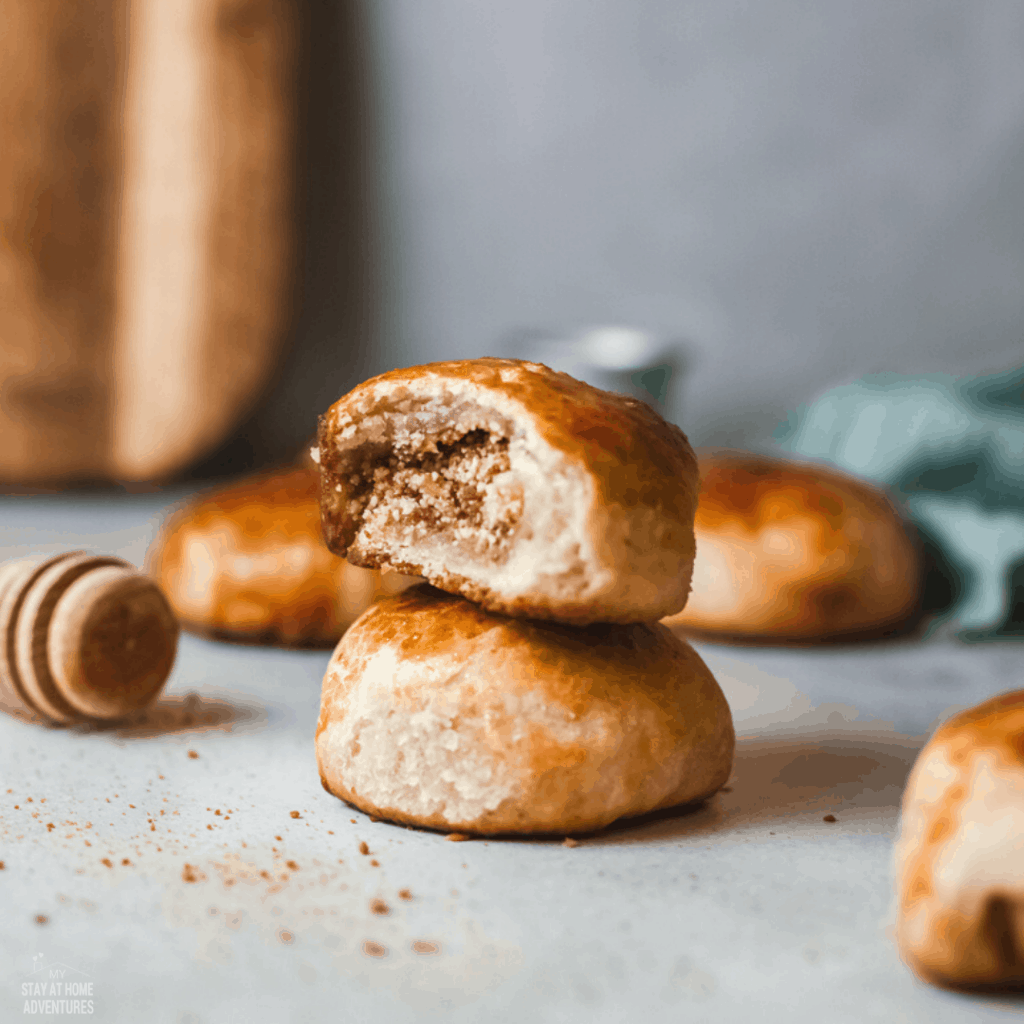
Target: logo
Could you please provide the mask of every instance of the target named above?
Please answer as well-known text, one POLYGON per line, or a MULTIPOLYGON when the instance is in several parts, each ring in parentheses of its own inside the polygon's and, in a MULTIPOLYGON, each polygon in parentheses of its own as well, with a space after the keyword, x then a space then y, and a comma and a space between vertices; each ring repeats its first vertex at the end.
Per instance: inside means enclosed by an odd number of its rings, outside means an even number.
POLYGON ((44 954, 40 953, 33 956, 32 970, 21 985, 21 994, 23 1001, 23 1015, 90 1015, 94 1014, 93 981, 86 973, 60 962, 47 962, 44 954))

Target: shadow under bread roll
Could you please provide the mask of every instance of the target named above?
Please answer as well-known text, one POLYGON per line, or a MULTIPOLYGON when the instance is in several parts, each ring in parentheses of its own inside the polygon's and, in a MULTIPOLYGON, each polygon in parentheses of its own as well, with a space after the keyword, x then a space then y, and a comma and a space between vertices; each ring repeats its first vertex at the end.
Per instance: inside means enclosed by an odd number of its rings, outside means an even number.
POLYGON ((371 606, 338 644, 325 676, 315 745, 323 787, 366 812, 397 822, 449 831, 483 833, 569 833, 597 830, 617 819, 707 799, 725 784, 731 772, 735 740, 730 710, 716 680, 692 648, 659 623, 581 627, 495 615, 466 600, 422 584, 371 606))
POLYGON ((907 630, 919 617, 922 600, 923 563, 920 551, 906 524, 884 493, 874 486, 828 468, 736 451, 700 452, 701 485, 695 523, 697 549, 690 597, 683 611, 664 622, 694 635, 760 642, 802 642, 879 637, 907 630))
POLYGON ((182 624, 189 630, 242 641, 288 645, 333 645, 347 628, 378 595, 398 592, 415 580, 353 566, 328 551, 321 538, 318 473, 313 465, 301 465, 250 477, 199 497, 168 518, 147 554, 147 570, 160 582, 182 624))

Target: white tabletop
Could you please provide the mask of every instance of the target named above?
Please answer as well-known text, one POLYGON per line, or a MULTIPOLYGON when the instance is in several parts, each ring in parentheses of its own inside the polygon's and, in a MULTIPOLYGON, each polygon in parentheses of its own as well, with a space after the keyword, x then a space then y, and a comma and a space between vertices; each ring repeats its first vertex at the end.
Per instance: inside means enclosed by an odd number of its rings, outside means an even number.
MULTIPOLYGON (((447 841, 439 835, 375 823, 323 791, 316 770, 312 738, 327 651, 290 651, 223 644, 184 635, 167 693, 145 722, 128 729, 47 729, 0 715, 0 894, 0 1021, 32 1016, 32 999, 67 997, 51 985, 81 982, 98 1021, 163 1024, 344 1021, 623 1021, 950 1022, 1004 1020, 1022 1013, 1024 1002, 953 994, 922 985, 902 966, 893 943, 892 847, 902 784, 926 733, 953 710, 1022 684, 1019 646, 916 641, 798 650, 699 646, 730 700, 740 738, 732 789, 696 812, 664 815, 565 846, 557 841, 447 841)), ((112 551, 140 564, 159 509, 185 492, 0 497, 0 558, 72 548, 112 551)))

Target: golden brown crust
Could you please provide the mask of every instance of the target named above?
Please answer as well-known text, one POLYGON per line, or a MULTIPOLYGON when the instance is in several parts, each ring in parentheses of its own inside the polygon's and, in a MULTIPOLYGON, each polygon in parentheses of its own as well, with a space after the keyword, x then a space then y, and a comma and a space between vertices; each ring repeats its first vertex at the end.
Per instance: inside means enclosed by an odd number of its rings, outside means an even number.
POLYGON ((147 569, 160 583, 180 620, 191 630, 245 641, 296 645, 332 645, 375 596, 403 583, 396 578, 383 583, 379 573, 354 567, 329 552, 321 540, 319 506, 319 475, 315 466, 305 465, 253 476, 214 491, 185 506, 164 523, 147 556, 147 569))
POLYGON ((751 641, 801 642, 886 636, 910 627, 919 613, 921 564, 918 548, 899 514, 881 490, 834 470, 741 452, 704 451, 700 453, 701 490, 695 520, 698 553, 691 596, 686 608, 668 622, 691 634, 751 641))
MULTIPOLYGON (((434 585, 469 598, 501 613, 584 623, 594 621, 642 621, 660 617, 684 605, 694 546, 692 528, 697 492, 697 460, 684 434, 641 401, 599 390, 539 364, 506 359, 486 358, 438 363, 392 371, 369 380, 335 403, 320 420, 319 437, 324 535, 330 549, 367 565, 383 565, 426 576, 434 585), (375 418, 412 415, 446 400, 454 411, 471 404, 485 411, 491 429, 550 452, 590 489, 585 508, 572 510, 583 521, 584 542, 597 552, 594 562, 624 580, 632 567, 644 577, 646 590, 661 589, 661 594, 639 598, 636 580, 616 593, 614 584, 605 585, 601 597, 576 602, 529 588, 519 594, 492 587, 487 578, 431 566, 412 558, 351 553, 363 516, 353 503, 354 489, 363 486, 363 478, 354 474, 351 442, 362 424, 375 418)), ((387 459, 387 437, 378 442, 379 458, 387 459)))
POLYGON ((901 835, 897 848, 898 938, 902 957, 925 981, 956 988, 1018 988, 1024 985, 1024 873, 1021 869, 1021 837, 1024 833, 1024 690, 998 696, 958 715, 938 729, 919 756, 904 792, 901 835))
POLYGON ((378 817, 442 830, 483 833, 585 832, 604 827, 617 818, 706 799, 727 782, 735 743, 731 717, 722 692, 694 650, 658 624, 604 625, 582 628, 492 615, 471 603, 422 585, 373 605, 339 645, 326 674, 317 738, 318 763, 325 788, 378 817))

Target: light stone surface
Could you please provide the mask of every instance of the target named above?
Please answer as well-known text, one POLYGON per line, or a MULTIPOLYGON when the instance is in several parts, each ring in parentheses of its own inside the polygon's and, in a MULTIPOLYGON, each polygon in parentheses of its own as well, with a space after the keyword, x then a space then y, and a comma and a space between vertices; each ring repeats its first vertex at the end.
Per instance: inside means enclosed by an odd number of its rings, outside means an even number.
MULTIPOLYGON (((93 986, 94 1021, 157 1024, 323 1021, 621 1021, 952 1022, 1008 1020, 1020 1015, 1024 1002, 950 994, 921 985, 900 962, 893 944, 892 848, 902 782, 926 734, 939 719, 1021 682, 1019 645, 964 646, 942 641, 792 650, 699 646, 730 700, 740 737, 733 786, 703 809, 614 829, 570 848, 553 841, 447 841, 441 836, 373 822, 322 791, 317 776, 312 739, 327 651, 288 651, 223 644, 184 636, 166 695, 147 723, 120 729, 45 729, 0 715, 0 1021, 22 1020, 27 986, 56 970, 93 986), (390 913, 372 912, 378 897, 390 913)), ((139 564, 160 508, 185 493, 0 496, 0 558, 76 547, 113 552, 139 564)))

